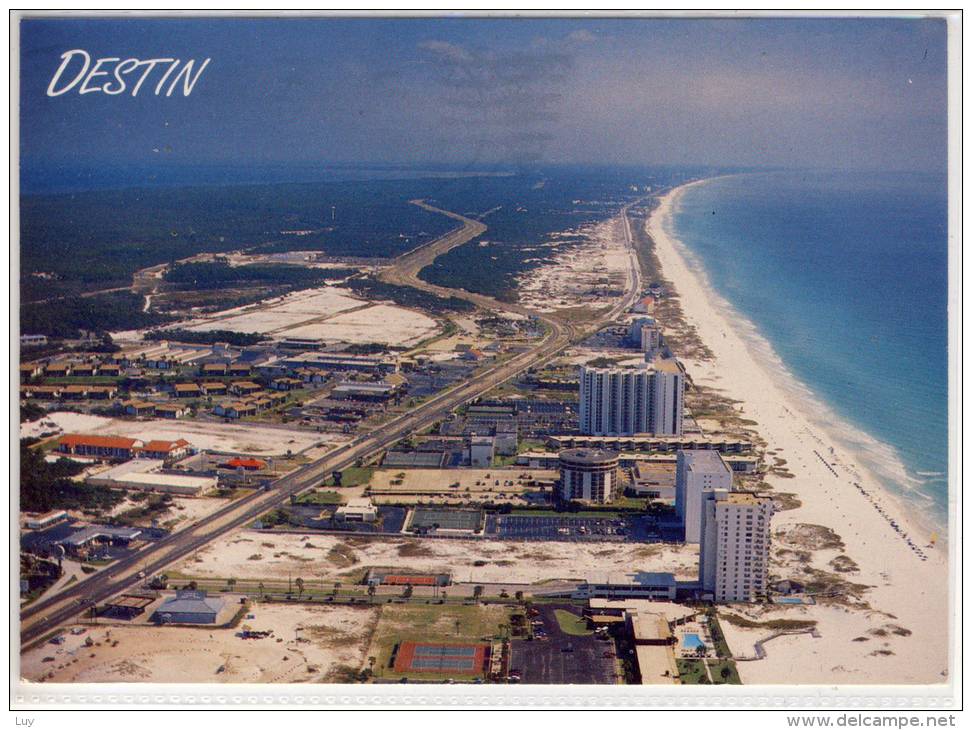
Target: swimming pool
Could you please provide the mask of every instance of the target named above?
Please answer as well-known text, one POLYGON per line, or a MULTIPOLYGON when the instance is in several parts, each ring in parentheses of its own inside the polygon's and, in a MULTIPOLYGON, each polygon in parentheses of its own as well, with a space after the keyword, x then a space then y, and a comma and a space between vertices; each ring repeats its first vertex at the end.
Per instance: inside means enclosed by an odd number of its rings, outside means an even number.
POLYGON ((683 635, 682 640, 683 648, 689 650, 694 650, 700 647, 706 646, 697 633, 687 633, 683 635))

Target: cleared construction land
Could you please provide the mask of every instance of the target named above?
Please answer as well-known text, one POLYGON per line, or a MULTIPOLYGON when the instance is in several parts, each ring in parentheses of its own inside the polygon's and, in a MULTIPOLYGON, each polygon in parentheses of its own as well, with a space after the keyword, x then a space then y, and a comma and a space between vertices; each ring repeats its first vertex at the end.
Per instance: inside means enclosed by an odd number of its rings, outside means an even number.
POLYGON ((451 573, 456 582, 528 584, 549 580, 566 579, 580 580, 602 572, 623 572, 632 570, 634 566, 643 571, 670 571, 684 579, 695 578, 698 568, 698 548, 693 545, 585 542, 517 542, 480 539, 462 540, 344 537, 315 534, 272 533, 248 530, 231 537, 224 537, 204 548, 174 568, 179 574, 199 578, 274 580, 289 574, 311 580, 358 582, 370 567, 404 569, 424 573, 451 573))
MULTIPOLYGON (((285 455, 288 451, 297 454, 321 443, 338 445, 348 440, 340 435, 266 427, 251 423, 240 424, 161 419, 135 421, 61 411, 45 414, 42 422, 52 421, 65 433, 79 432, 102 435, 113 435, 145 440, 164 439, 175 440, 184 437, 195 449, 266 456, 285 455)), ((44 426, 45 431, 55 430, 44 426)))

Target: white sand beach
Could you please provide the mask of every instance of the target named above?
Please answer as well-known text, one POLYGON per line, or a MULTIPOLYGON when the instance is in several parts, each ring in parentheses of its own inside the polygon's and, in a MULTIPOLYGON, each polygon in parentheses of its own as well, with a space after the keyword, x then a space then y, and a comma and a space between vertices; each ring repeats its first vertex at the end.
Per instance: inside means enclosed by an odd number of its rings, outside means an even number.
MULTIPOLYGON (((836 574, 844 580, 869 586, 858 601, 843 605, 784 606, 725 610, 761 622, 773 619, 817 620, 818 639, 806 634, 776 638, 765 645, 766 659, 738 663, 739 674, 745 684, 831 683, 930 684, 947 681, 950 616, 946 542, 930 545, 931 530, 926 522, 915 518, 917 504, 894 497, 862 464, 859 453, 846 447, 837 420, 821 421, 826 416, 800 394, 800 387, 784 370, 764 340, 708 286, 704 273, 669 231, 669 218, 687 185, 666 194, 647 223, 663 273, 677 291, 686 318, 715 356, 710 362, 685 361, 686 369, 696 383, 716 388, 726 396, 741 401, 742 417, 758 422, 757 429, 794 478, 767 477, 774 491, 795 494, 803 506, 775 514, 771 576, 806 581, 805 568, 835 573, 829 562, 839 555, 850 557, 858 569, 836 574), (844 547, 799 551, 785 541, 797 524, 824 526, 839 535, 844 547)), ((752 656, 754 642, 774 634, 770 627, 746 628, 722 623, 735 655, 752 656)))

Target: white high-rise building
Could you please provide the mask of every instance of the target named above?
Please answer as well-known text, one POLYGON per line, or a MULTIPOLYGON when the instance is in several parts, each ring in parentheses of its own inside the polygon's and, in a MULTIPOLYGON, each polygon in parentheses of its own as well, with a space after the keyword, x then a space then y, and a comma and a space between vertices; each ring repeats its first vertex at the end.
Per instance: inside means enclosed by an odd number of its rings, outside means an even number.
POLYGON ((580 370, 580 433, 587 435, 631 435, 643 433, 662 435, 682 435, 684 375, 674 358, 657 358, 651 362, 634 367, 619 367, 599 368, 582 366, 580 370))
POLYGON ((700 549, 700 581, 703 592, 711 593, 716 602, 752 602, 758 595, 766 593, 771 521, 774 509, 772 500, 749 493, 733 492, 719 489, 704 493, 701 508, 703 534, 700 549))
POLYGON ((643 351, 648 362, 652 361, 661 350, 661 328, 652 317, 640 317, 630 323, 628 336, 629 340, 643 351))
POLYGON ((676 467, 675 506, 676 514, 685 528, 684 540, 688 543, 699 543, 701 538, 701 513, 703 494, 714 489, 732 490, 732 473, 718 452, 713 450, 680 450, 677 454, 676 467))

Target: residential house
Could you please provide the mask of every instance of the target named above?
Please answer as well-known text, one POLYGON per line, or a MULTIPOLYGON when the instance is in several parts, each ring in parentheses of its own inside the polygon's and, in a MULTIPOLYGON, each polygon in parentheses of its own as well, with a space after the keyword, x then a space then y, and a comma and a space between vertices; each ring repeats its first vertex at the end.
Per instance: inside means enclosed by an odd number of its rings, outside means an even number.
POLYGON ((174 393, 176 398, 195 398, 203 396, 203 392, 199 385, 192 383, 179 383, 174 386, 174 393))
POLYGON ((156 405, 150 402, 134 400, 129 400, 123 404, 126 415, 137 417, 154 416, 156 405))

